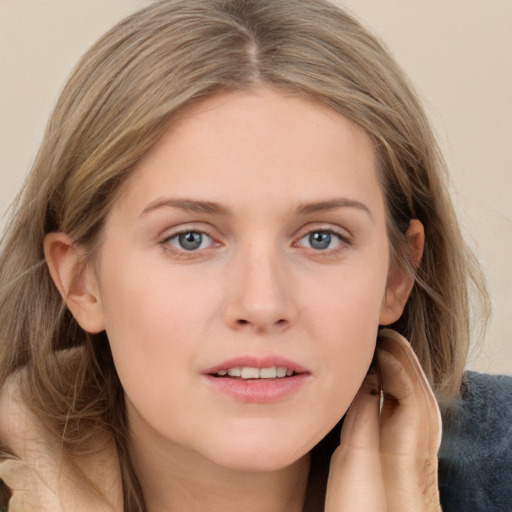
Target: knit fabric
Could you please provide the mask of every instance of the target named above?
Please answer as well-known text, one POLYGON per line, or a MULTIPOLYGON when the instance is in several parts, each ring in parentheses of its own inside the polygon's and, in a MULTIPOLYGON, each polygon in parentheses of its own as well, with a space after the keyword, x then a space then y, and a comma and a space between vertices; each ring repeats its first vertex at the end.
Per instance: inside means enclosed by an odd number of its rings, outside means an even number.
POLYGON ((468 371, 463 385, 461 399, 450 404, 443 416, 443 437, 438 456, 439 462, 439 487, 443 512, 512 512, 512 377, 482 374, 468 371))

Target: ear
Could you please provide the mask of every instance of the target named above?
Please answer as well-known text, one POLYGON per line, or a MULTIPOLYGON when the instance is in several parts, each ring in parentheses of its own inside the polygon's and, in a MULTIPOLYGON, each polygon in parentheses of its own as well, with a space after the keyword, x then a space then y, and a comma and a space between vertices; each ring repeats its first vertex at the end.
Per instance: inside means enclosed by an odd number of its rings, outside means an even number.
POLYGON ((104 330, 104 320, 97 280, 94 270, 91 265, 84 264, 79 250, 74 244, 73 240, 65 233, 57 232, 46 235, 44 242, 44 248, 45 258, 53 281, 74 318, 85 331, 92 333, 97 333, 104 330))
MULTIPOLYGON (((414 285, 414 281, 405 268, 400 268, 392 264, 388 277, 384 299, 381 308, 381 312, 379 320, 379 325, 388 325, 398 320, 400 317, 414 285)), ((417 219, 412 219, 406 232, 406 236, 408 241, 408 247, 413 267, 416 269, 420 264, 423 252, 425 237, 423 224, 417 219)))

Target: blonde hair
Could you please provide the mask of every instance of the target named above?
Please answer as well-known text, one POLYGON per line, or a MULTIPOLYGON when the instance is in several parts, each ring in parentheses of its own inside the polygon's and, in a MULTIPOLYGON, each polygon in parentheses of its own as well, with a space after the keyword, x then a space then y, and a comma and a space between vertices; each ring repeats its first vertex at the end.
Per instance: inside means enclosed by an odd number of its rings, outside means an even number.
POLYGON ((190 105, 220 91, 249 89, 265 84, 329 106, 365 130, 374 142, 388 217, 388 232, 394 264, 406 267, 417 281, 401 319, 393 326, 409 339, 437 393, 454 397, 459 389, 468 350, 471 286, 477 286, 485 314, 488 301, 477 263, 464 243, 445 184, 445 166, 426 116, 401 70, 383 46, 355 20, 327 0, 166 0, 155 3, 122 21, 95 44, 80 61, 65 88, 49 122, 43 143, 3 240, 0 261, 0 385, 15 371, 25 367, 27 374, 25 398, 50 433, 61 439, 70 459, 87 451, 97 431, 115 432, 124 473, 125 511, 143 510, 143 501, 132 471, 124 439, 125 427, 123 391, 115 370, 105 333, 93 335, 80 329, 52 283, 43 255, 43 238, 52 231, 63 231, 88 250, 91 259, 101 241, 102 228, 119 188, 139 159, 158 141, 175 117, 190 105), (418 218, 425 226, 426 242, 421 266, 415 272, 409 259, 405 231, 411 218, 418 218), (80 358, 63 365, 58 352, 80 345, 80 358))

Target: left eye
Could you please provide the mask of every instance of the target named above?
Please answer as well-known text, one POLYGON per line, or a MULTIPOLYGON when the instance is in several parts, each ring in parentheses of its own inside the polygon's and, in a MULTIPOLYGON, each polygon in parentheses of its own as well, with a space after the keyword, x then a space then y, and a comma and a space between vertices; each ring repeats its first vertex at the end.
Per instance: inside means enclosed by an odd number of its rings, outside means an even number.
POLYGON ((198 231, 190 231, 186 232, 179 233, 167 239, 166 242, 170 244, 174 247, 181 250, 188 251, 195 251, 199 249, 203 249, 209 247, 213 242, 210 236, 205 233, 198 231))
POLYGON ((324 230, 316 230, 318 231, 313 231, 307 234, 300 239, 299 245, 309 247, 313 249, 321 251, 323 250, 332 249, 336 247, 342 243, 342 239, 340 235, 336 233, 330 231, 324 230))

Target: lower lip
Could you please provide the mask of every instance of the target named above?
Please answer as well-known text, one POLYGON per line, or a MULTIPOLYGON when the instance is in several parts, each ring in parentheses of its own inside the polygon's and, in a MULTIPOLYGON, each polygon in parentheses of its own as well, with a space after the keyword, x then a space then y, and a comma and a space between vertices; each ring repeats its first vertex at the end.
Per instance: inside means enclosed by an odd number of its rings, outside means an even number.
POLYGON ((297 392, 304 384, 309 376, 307 373, 287 377, 272 379, 261 379, 247 380, 232 378, 220 377, 216 377, 209 375, 205 376, 207 383, 217 390, 233 398, 238 401, 249 403, 273 403, 281 401, 297 392))

